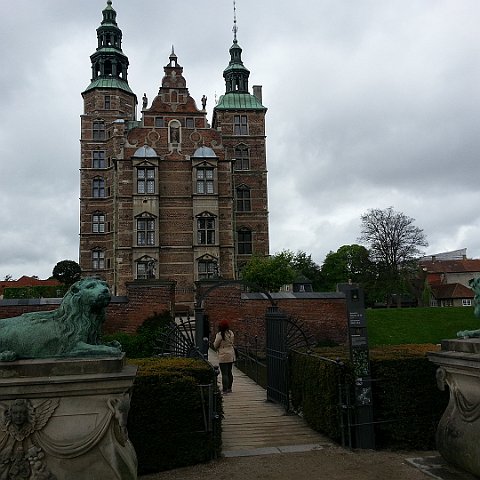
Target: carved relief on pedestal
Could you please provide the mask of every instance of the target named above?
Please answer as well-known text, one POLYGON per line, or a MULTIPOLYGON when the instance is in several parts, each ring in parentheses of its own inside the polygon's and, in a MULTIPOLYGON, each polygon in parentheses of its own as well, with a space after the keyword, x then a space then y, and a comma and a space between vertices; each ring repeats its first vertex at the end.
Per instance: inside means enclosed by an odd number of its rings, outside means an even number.
POLYGON ((28 399, 18 399, 13 401, 8 405, 2 405, 3 412, 0 424, 0 478, 12 480, 22 479, 37 480, 56 480, 55 476, 49 470, 45 462, 45 454, 43 450, 38 444, 38 435, 48 422, 59 403, 59 399, 49 399, 41 401, 35 405, 28 399))
POLYGON ((0 405, 3 410, 0 422, 0 479, 11 480, 63 480, 64 476, 63 467, 67 468, 70 461, 85 465, 85 478, 89 478, 89 466, 99 454, 105 460, 107 465, 104 470, 112 479, 131 480, 136 479, 137 462, 134 449, 128 438, 127 423, 130 401, 129 393, 108 397, 95 415, 97 419, 93 428, 72 437, 72 430, 64 427, 63 419, 66 407, 62 404, 61 413, 53 414, 63 400, 57 399, 33 400, 19 399, 0 405))

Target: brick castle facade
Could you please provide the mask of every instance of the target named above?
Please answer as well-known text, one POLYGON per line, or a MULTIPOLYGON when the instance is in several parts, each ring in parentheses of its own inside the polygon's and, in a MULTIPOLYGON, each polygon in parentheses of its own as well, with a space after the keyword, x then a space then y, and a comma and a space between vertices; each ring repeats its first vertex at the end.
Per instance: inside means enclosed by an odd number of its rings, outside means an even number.
POLYGON ((144 96, 140 116, 137 120, 137 98, 128 85, 128 59, 122 50, 122 33, 116 22, 116 13, 110 0, 103 12, 103 19, 97 31, 98 46, 92 57, 92 81, 83 93, 84 111, 81 120, 80 264, 85 276, 94 275, 105 279, 111 286, 113 295, 125 295, 127 283, 136 280, 175 281, 177 303, 193 304, 195 281, 221 276, 225 279, 237 279, 242 266, 253 254, 267 255, 269 251, 265 122, 266 109, 262 104, 261 86, 254 86, 252 95, 248 87, 249 71, 243 64, 235 32, 229 64, 223 73, 226 89, 214 108, 211 126, 207 120, 206 99, 202 97, 200 108, 190 94, 177 57, 172 47, 158 94, 151 102, 144 96))

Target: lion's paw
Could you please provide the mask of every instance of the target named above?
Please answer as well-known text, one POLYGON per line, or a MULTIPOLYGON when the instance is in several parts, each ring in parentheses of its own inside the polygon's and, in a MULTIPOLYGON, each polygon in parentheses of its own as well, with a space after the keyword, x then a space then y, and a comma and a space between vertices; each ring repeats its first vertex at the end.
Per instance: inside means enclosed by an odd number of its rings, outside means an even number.
POLYGON ((457 337, 460 338, 476 338, 480 337, 480 330, 472 330, 474 331, 464 330, 466 331, 461 331, 457 332, 457 337))
POLYGON ((15 361, 17 359, 17 355, 16 352, 12 351, 3 351, 5 352, 0 352, 0 361, 7 362, 15 361))
POLYGON ((111 341, 104 343, 104 345, 115 348, 121 351, 122 350, 122 346, 121 343, 116 340, 112 340, 114 341, 111 341))

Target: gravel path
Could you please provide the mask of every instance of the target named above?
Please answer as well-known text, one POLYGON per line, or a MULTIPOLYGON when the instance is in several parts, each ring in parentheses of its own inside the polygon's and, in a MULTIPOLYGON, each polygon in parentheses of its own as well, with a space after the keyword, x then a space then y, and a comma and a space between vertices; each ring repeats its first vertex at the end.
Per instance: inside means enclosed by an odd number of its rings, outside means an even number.
POLYGON ((196 480, 204 478, 211 478, 215 480, 326 480, 427 480, 432 478, 410 464, 405 459, 415 457, 424 457, 437 454, 433 452, 400 452, 368 451, 362 450, 354 451, 346 450, 340 447, 329 447, 318 450, 306 452, 243 457, 222 458, 208 463, 139 477, 142 480, 196 480))

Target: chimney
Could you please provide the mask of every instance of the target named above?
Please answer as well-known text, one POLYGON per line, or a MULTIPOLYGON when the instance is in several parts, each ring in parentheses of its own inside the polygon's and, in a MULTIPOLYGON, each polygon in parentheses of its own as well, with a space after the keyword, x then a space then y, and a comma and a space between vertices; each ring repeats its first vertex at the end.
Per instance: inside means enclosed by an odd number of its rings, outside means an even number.
POLYGON ((253 87, 253 95, 258 99, 261 104, 262 102, 262 86, 256 85, 255 85, 253 87))

